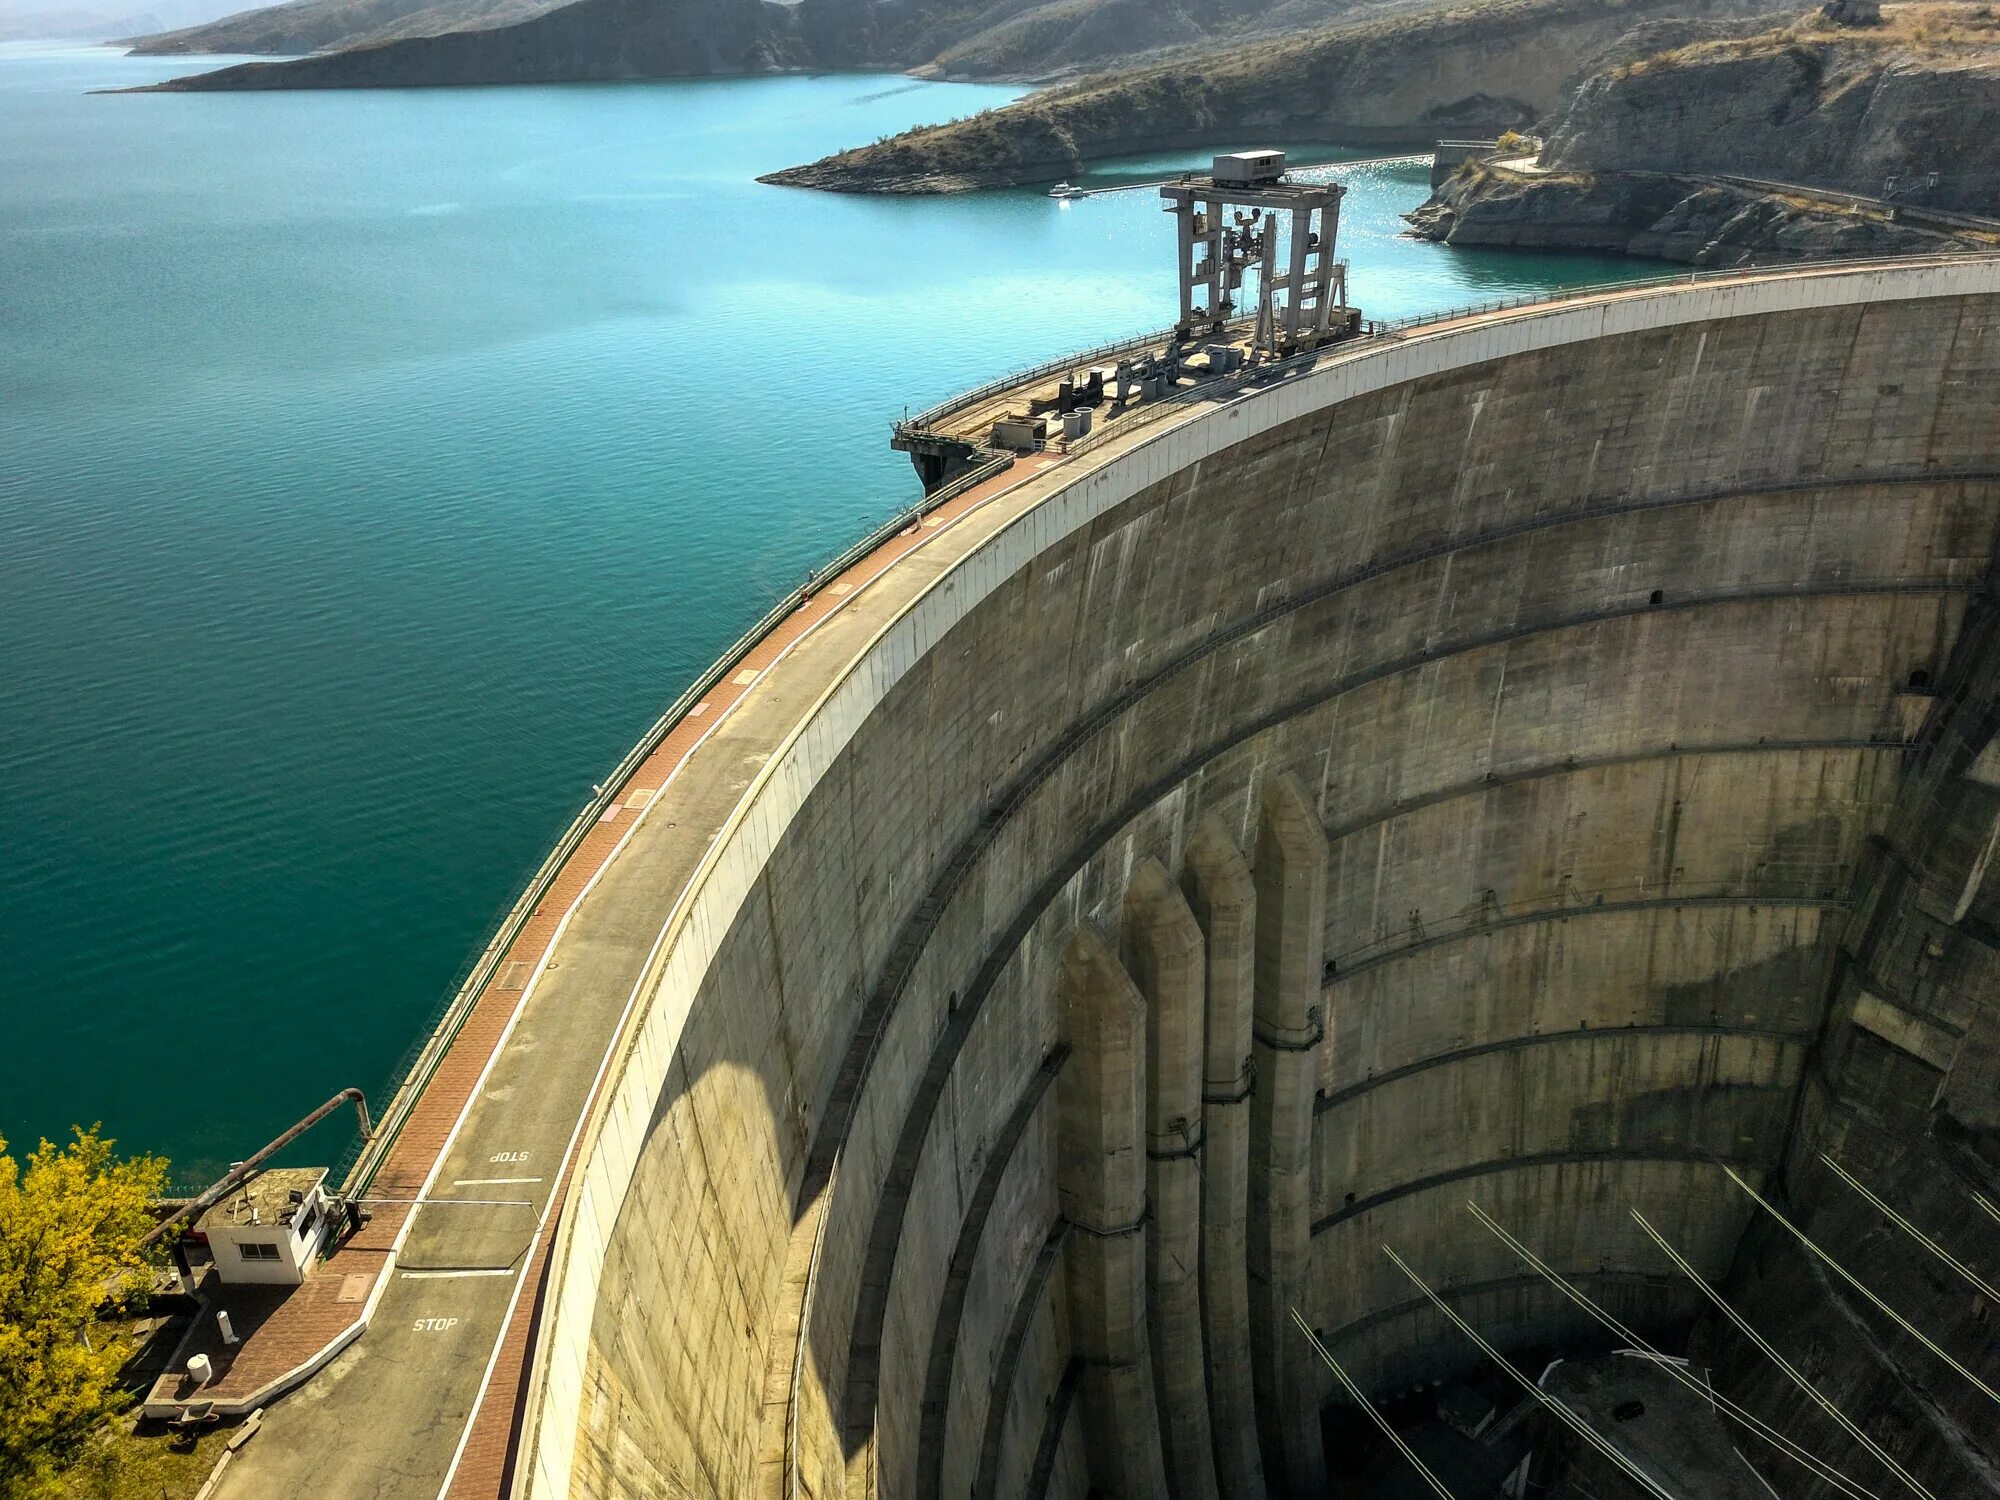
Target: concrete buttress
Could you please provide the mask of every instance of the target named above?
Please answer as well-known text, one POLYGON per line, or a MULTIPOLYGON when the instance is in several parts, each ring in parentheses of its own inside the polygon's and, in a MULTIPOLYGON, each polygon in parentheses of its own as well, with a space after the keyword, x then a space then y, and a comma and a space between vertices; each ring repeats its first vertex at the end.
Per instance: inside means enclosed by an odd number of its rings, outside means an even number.
POLYGON ((1188 900, 1205 936, 1206 1020, 1203 1085, 1201 1277, 1211 1419, 1217 1477, 1224 1500, 1264 1500, 1266 1491, 1255 1418, 1246 1267, 1246 1217, 1253 1058, 1255 888, 1249 865, 1212 811, 1196 824, 1187 847, 1184 880, 1188 900))
POLYGON ((1144 996, 1147 1024, 1147 1181, 1151 1220, 1147 1240, 1147 1286, 1154 1371, 1170 1493, 1174 1500, 1214 1500, 1218 1493, 1213 1464, 1200 1293, 1201 1153, 1203 1149, 1204 945, 1201 930, 1184 896, 1157 858, 1141 863, 1128 886, 1122 922, 1122 947, 1126 968, 1144 996))
POLYGON ((1311 1251, 1311 1153, 1318 1052, 1324 1034, 1320 1006, 1328 843, 1309 799, 1294 777, 1287 773, 1271 783, 1262 800, 1254 866, 1257 913, 1255 932, 1255 1062, 1247 1235, 1253 1363, 1260 1439, 1279 1494, 1306 1500, 1325 1492, 1324 1460, 1310 1347, 1289 1322, 1290 1308, 1305 1306, 1311 1251))
POLYGON ((1084 1365, 1081 1393, 1092 1483, 1118 1500, 1148 1500, 1167 1493, 1146 1321, 1146 1255, 1145 1006, 1141 994, 1101 936, 1084 926, 1071 933, 1060 968, 1060 1013, 1072 1057, 1058 1084, 1058 1185, 1062 1210, 1074 1228, 1064 1247, 1072 1352, 1084 1365))

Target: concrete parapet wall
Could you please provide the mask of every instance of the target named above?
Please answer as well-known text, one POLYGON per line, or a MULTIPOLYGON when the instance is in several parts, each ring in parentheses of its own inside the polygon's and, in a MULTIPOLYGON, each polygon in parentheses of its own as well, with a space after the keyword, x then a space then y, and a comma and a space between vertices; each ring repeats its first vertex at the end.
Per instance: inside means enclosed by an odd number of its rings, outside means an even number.
MULTIPOLYGON (((1407 1383, 1463 1368, 1375 1247, 1386 1237, 1506 1340, 1557 1342, 1578 1324, 1464 1215, 1467 1188, 1555 1264, 1594 1272, 1646 1321, 1684 1322, 1691 1308, 1624 1216, 1635 1202, 1712 1269, 1728 1266, 1748 1215, 1705 1152, 1731 1157, 1763 1182, 1780 1163, 1842 918, 1871 840, 1891 824, 1929 699, 1989 566, 2000 503, 2000 266, 1974 263, 1748 279, 1592 299, 1430 332, 1156 427, 1021 485, 954 524, 855 603, 870 630, 832 679, 765 682, 800 706, 782 742, 744 740, 735 802, 679 814, 716 834, 694 883, 660 897, 667 923, 566 1209, 543 1327, 521 1491, 538 1496, 917 1494, 928 1399, 951 1443, 938 1482, 956 1494, 981 1483, 977 1451, 998 1411, 992 1494, 1076 1493, 1108 1434, 1077 1428, 1155 1390, 1069 1374, 1083 1347, 1073 1289, 1132 1274, 1106 1264, 1035 1279, 1058 1184, 1049 1124, 1028 1117, 1001 1172, 986 1169, 1037 1070, 1059 1044, 1058 961, 1080 924, 1117 935, 1133 875, 1149 857, 1179 879, 1197 821, 1256 851, 1260 810, 1282 780, 1329 843, 1304 984, 1329 1038, 1303 1054, 1309 1143, 1299 1296, 1367 1380, 1407 1383), (1631 1030, 1543 1044, 1539 1031, 1631 1030)), ((1268 1477, 1316 1492, 1303 1454, 1268 1477)), ((1328 1391, 1314 1372, 1303 1420, 1328 1391)))

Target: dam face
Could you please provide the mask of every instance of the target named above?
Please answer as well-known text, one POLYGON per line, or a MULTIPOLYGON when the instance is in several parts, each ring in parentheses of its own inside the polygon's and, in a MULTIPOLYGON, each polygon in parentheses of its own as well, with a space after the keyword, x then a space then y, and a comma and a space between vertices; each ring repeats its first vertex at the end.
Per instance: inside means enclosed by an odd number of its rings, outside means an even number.
POLYGON ((704 826, 666 790, 648 813, 717 834, 662 935, 580 1160, 547 1288, 516 1493, 562 1497, 1245 1497, 1353 1492, 1322 1411, 1347 1399, 1290 1316, 1295 1308, 1371 1397, 1464 1376, 1485 1364, 1384 1246, 1503 1352, 1579 1347, 1597 1325, 1466 1211, 1473 1201, 1606 1311, 1679 1352, 1694 1327, 1717 1383, 1834 1464, 1867 1465, 1853 1439, 1729 1329, 1632 1217, 1634 1209, 1938 1495, 1984 1493, 2000 1463, 1985 1399, 1854 1297, 1730 1180, 1735 1172, 1947 1349, 1986 1348, 1988 1310, 1830 1171, 1824 1153, 1945 1244, 1982 1245, 1977 1190, 2000 1202, 2000 877, 1987 860, 2000 820, 2000 658, 1991 588, 2000 500, 2000 263, 1972 262, 1737 279, 1585 298, 1367 344, 1259 393, 1188 409, 945 516, 926 543, 857 595, 847 635, 764 670, 785 734, 710 747, 736 757, 735 799, 704 826))

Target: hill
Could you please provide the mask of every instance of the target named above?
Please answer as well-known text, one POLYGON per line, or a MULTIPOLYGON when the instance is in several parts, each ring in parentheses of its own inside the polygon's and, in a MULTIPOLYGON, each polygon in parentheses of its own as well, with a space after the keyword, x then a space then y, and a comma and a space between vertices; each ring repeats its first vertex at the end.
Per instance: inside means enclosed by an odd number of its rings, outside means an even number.
POLYGON ((1553 169, 1595 172, 1629 170, 1729 173, 1878 193, 1887 181, 1940 175, 1924 200, 1942 208, 1991 209, 2000 198, 2000 154, 1993 134, 2000 125, 2000 21, 1988 7, 1920 4, 1886 7, 1881 26, 1847 28, 1813 16, 1754 35, 1699 39, 1602 70, 1575 86, 1548 126, 1545 160, 1553 169))
POLYGON ((1222 48, 1077 82, 955 124, 926 128, 772 175, 766 181, 844 191, 928 194, 1045 181, 1075 173, 1088 159, 1239 141, 1250 135, 1351 144, 1427 144, 1442 136, 1526 127, 1553 106, 1577 61, 1602 51, 1640 20, 1665 16, 1750 14, 1758 0, 1499 0, 1415 10, 1323 27, 1299 35, 1222 48))
MULTIPOLYGON (((800 66, 877 66, 908 69, 945 78, 1048 78, 1189 44, 1287 30, 1411 0, 1104 0, 830 0, 806 0, 781 9, 838 18, 838 26, 822 26, 803 14, 775 29, 797 33, 791 53, 811 52, 800 66)), ((425 36, 509 26, 565 5, 563 0, 292 0, 173 32, 136 38, 129 45, 142 55, 193 52, 325 52, 425 36)), ((602 53, 645 52, 650 32, 671 32, 679 7, 657 0, 623 15, 637 36, 603 37, 602 53)), ((362 67, 371 79, 403 66, 461 70, 473 64, 445 50, 362 67)), ((763 9, 767 0, 734 0, 710 13, 734 27, 763 9)), ((576 53, 582 79, 605 75, 587 70, 603 65, 576 53)))
POLYGON ((62 40, 95 39, 126 34, 143 29, 192 26, 228 12, 230 0, 118 0, 10 0, 0 8, 0 41, 57 39, 62 40))
POLYGON ((1342 16, 1397 9, 1422 0, 798 0, 703 0, 692 7, 673 0, 618 6, 556 0, 293 0, 184 30, 134 40, 137 53, 307 53, 368 48, 425 37, 524 26, 501 41, 459 41, 360 55, 336 65, 254 75, 231 71, 195 88, 422 85, 443 83, 584 80, 795 68, 880 67, 938 77, 1043 80, 1227 39, 1279 34, 1342 16), (712 48, 690 43, 689 8, 715 33, 712 48))
POLYGON ((244 64, 166 82, 156 90, 179 91, 543 83, 756 73, 816 67, 861 65, 860 38, 821 34, 828 7, 810 0, 791 6, 770 0, 578 0, 512 25, 395 40, 286 62, 244 64))
POLYGON ((141 55, 209 54, 294 55, 371 44, 395 39, 511 24, 552 9, 563 0, 293 0, 289 3, 243 11, 201 24, 127 39, 122 43, 141 55))
POLYGON ((1881 25, 1841 26, 1818 14, 1747 34, 1733 27, 1702 36, 1634 33, 1609 63, 1576 81, 1544 126, 1546 142, 1536 161, 1473 163, 1445 183, 1413 219, 1420 233, 1455 244, 1612 249, 1710 264, 1995 243, 1991 231, 1950 216, 2000 214, 2000 155, 1992 146, 2000 109, 2000 20, 1985 6, 1915 4, 1885 7, 1881 25))

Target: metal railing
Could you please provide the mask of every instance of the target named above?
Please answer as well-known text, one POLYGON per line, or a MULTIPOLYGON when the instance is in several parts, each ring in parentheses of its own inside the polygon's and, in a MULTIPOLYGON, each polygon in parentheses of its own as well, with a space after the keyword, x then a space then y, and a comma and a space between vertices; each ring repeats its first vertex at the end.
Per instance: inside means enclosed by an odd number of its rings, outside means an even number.
POLYGON ((1169 328, 1136 336, 1111 344, 1089 348, 1004 375, 972 389, 947 398, 932 407, 896 424, 896 431, 926 431, 939 420, 1006 391, 1087 363, 1098 363, 1175 339, 1175 329, 1169 328))
MULTIPOLYGON (((1431 327, 1505 311, 1574 301, 1586 297, 1788 273, 1865 269, 1903 264, 1972 260, 2000 260, 2000 252, 1975 251, 1953 254, 1927 251, 1903 257, 1838 258, 1778 263, 1752 268, 1695 268, 1676 274, 1522 294, 1384 321, 1366 321, 1360 335, 1225 376, 1211 377, 1141 405, 1116 422, 1097 427, 1090 436, 1069 443, 1062 451, 1075 456, 1191 405, 1229 398, 1315 366, 1319 361, 1398 340, 1431 327)), ((1085 362, 1093 356, 1086 354, 1072 362, 1085 362)))
POLYGON ((951 483, 900 510, 808 575, 808 582, 784 595, 679 695, 603 781, 597 793, 562 834, 451 995, 435 1014, 430 1029, 389 1076, 395 1091, 371 1136, 353 1142, 330 1175, 350 1198, 366 1192, 393 1147, 422 1094, 529 919, 592 828, 621 798, 630 779, 699 701, 723 681, 775 627, 813 597, 819 584, 834 577, 940 506, 1014 464, 1012 455, 991 455, 951 483))
MULTIPOLYGON (((1940 252, 1926 250, 1902 257, 1838 258, 1773 263, 1756 267, 1701 268, 1649 277, 1532 292, 1367 323, 1361 336, 1223 377, 1212 378, 1147 405, 1157 406, 1209 399, 1223 391, 1257 385, 1330 354, 1344 352, 1369 341, 1459 319, 1583 297, 1718 280, 1836 269, 1856 269, 1942 259, 1940 252)), ((897 432, 927 431, 944 418, 1013 389, 1077 367, 1102 363, 1175 341, 1176 329, 1166 329, 1091 348, 1014 372, 954 396, 896 424, 897 432)), ((1068 452, 1084 451, 1115 431, 1130 431, 1135 423, 1124 421, 1069 446, 1068 452)), ((1969 250, 1950 259, 1992 259, 1997 253, 1969 250)), ((1228 325, 1233 329, 1250 325, 1246 318, 1228 325)))
MULTIPOLYGON (((389 1076, 395 1090, 373 1137, 352 1146, 332 1176, 350 1194, 365 1191, 402 1130, 418 1098, 539 901, 588 832, 618 798, 630 777, 703 696, 717 686, 774 627, 812 596, 817 581, 833 577, 923 516, 1014 463, 1012 455, 994 454, 942 489, 901 510, 810 575, 811 581, 781 598, 680 695, 604 781, 602 790, 565 831, 441 1009, 423 1039, 389 1076)), ((1213 377, 1149 403, 1066 447, 1067 454, 1081 454, 1193 404, 1215 401, 1282 380, 1317 363, 1461 319, 1603 295, 1770 275, 1889 267, 1916 262, 2000 260, 2000 253, 1969 251, 1962 255, 1926 254, 1863 260, 1834 258, 1750 268, 1694 269, 1665 275, 1504 297, 1365 325, 1361 336, 1226 376, 1213 377)), ((1081 365, 1105 362, 1173 340, 1174 330, 1164 330, 1081 351, 1006 375, 948 399, 897 426, 920 431, 943 417, 1011 389, 1081 365)))

